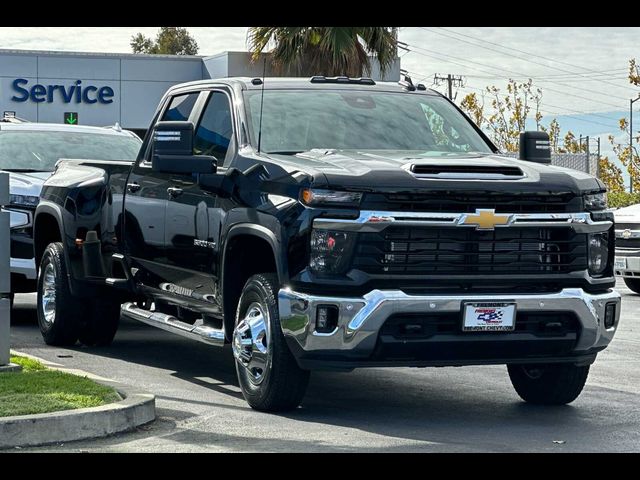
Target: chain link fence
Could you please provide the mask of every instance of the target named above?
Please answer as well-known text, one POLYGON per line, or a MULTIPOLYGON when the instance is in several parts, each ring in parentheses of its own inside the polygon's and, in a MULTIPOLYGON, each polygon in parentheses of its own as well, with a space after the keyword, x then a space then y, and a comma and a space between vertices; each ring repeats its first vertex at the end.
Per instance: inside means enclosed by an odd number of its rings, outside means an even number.
MULTIPOLYGON (((599 176, 598 165, 598 158, 597 154, 590 154, 588 157, 586 153, 551 153, 551 164, 556 166, 574 169, 577 170, 588 173, 594 176, 599 176)), ((518 153, 510 153, 501 153, 501 155, 516 158, 518 157, 518 153)))

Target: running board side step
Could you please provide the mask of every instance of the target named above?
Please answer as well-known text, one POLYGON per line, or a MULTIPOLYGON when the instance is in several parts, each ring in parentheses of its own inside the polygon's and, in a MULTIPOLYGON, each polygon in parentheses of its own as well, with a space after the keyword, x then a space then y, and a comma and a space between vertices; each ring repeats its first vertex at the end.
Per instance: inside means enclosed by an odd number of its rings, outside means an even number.
POLYGON ((140 308, 131 301, 122 305, 121 309, 121 313, 125 316, 152 326, 195 340, 212 345, 219 346, 223 346, 225 342, 225 337, 224 330, 198 324, 194 325, 184 322, 170 315, 165 314, 140 308))

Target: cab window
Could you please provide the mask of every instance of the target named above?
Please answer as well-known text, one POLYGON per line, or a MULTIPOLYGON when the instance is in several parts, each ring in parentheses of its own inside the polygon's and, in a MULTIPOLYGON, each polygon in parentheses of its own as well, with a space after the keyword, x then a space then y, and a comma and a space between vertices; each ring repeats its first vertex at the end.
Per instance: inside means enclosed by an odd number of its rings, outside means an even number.
POLYGON ((194 141, 194 154, 199 155, 208 155, 216 157, 221 162, 226 160, 233 138, 232 118, 229 100, 225 93, 217 91, 213 91, 210 95, 195 134, 194 141))
POLYGON ((161 121, 187 121, 195 104, 199 94, 199 92, 194 92, 192 93, 184 94, 173 97, 167 109, 162 116, 161 121))

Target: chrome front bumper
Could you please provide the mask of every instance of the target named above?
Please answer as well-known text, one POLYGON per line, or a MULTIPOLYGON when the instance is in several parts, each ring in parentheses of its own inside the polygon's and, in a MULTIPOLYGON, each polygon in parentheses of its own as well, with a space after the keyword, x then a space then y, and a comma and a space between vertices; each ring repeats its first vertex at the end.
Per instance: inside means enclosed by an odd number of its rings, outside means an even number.
POLYGON ((551 294, 519 295, 409 295, 399 290, 374 290, 361 297, 340 297, 318 296, 295 292, 285 288, 279 291, 279 309, 281 326, 284 334, 302 353, 321 354, 325 352, 356 354, 361 359, 371 354, 376 346, 379 330, 391 315, 401 313, 425 313, 461 312, 463 302, 473 301, 482 302, 515 302, 517 312, 574 312, 581 325, 580 335, 574 349, 575 355, 601 350, 612 340, 619 321, 621 298, 617 292, 611 291, 600 294, 590 294, 581 289, 574 288, 551 294), (318 305, 334 305, 339 309, 338 327, 331 333, 315 332, 316 312, 318 305), (616 319, 613 327, 607 329, 604 325, 605 306, 610 303, 616 304, 616 319))

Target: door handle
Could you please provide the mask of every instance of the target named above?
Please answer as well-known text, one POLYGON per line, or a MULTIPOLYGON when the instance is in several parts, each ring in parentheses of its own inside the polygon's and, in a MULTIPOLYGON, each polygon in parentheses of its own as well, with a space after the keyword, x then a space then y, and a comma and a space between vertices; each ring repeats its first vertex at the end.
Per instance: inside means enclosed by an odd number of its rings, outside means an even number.
POLYGON ((167 192, 170 196, 174 198, 180 196, 183 192, 184 191, 180 188, 176 187, 169 187, 168 189, 167 187, 167 192))
POLYGON ((141 188, 140 184, 139 184, 136 182, 132 183, 128 183, 127 186, 127 190, 129 193, 133 193, 138 192, 141 188))

